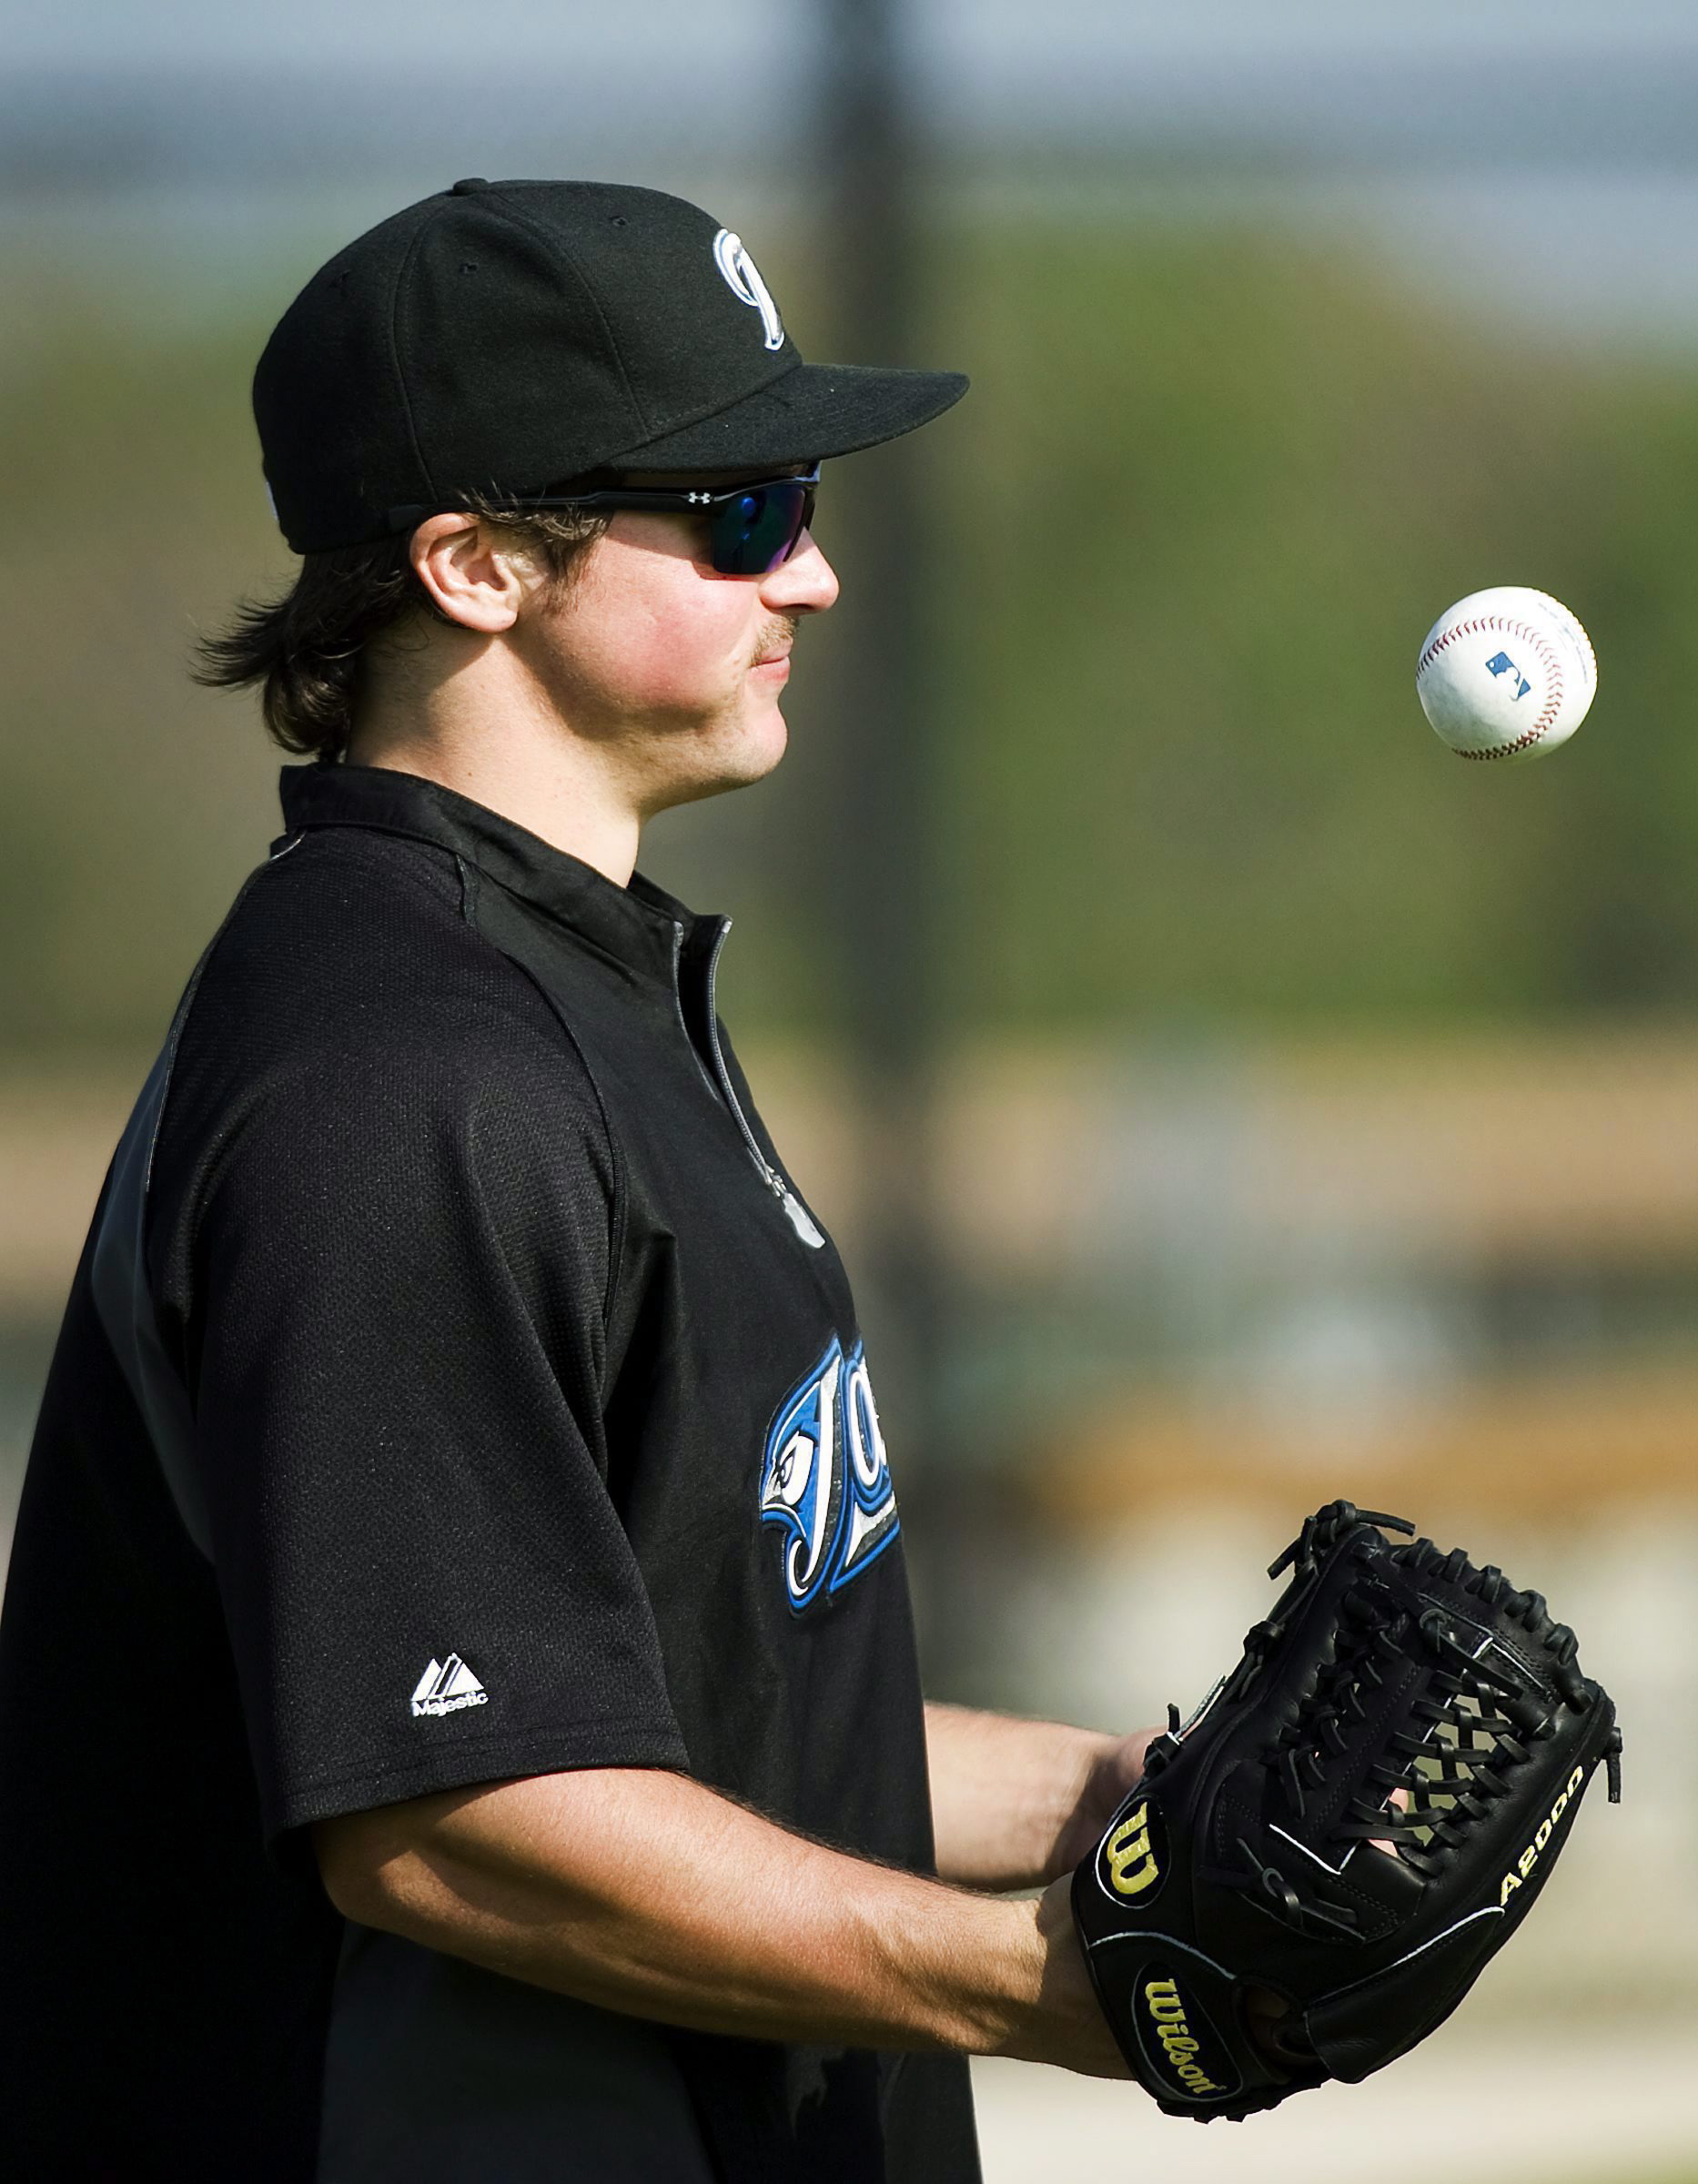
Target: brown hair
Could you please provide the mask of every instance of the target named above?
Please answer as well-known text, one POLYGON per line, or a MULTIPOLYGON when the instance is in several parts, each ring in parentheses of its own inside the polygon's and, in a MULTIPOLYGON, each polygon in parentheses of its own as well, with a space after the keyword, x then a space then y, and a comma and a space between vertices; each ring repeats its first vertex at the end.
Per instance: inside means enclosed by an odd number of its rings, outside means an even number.
MULTIPOLYGON (((345 753, 351 734, 363 652, 373 639, 424 615, 447 622, 410 566, 408 535, 305 555, 292 587, 272 601, 242 600, 225 632, 200 639, 194 648, 190 674, 206 687, 262 686, 262 713, 269 735, 286 750, 331 763, 345 753)), ((548 589, 558 595, 584 548, 605 532, 608 518, 577 511, 506 511, 469 494, 465 507, 502 532, 504 544, 531 557, 544 571, 548 589)))

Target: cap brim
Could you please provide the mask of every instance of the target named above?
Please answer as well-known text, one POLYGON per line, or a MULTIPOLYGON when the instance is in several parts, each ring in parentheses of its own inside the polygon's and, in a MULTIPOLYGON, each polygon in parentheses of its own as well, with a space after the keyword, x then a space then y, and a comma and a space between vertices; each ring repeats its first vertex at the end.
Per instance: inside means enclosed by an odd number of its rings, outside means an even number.
POLYGON ((633 471, 774 468, 850 453, 895 439, 932 420, 954 405, 967 391, 968 379, 960 373, 804 363, 720 412, 611 458, 622 470, 633 471))

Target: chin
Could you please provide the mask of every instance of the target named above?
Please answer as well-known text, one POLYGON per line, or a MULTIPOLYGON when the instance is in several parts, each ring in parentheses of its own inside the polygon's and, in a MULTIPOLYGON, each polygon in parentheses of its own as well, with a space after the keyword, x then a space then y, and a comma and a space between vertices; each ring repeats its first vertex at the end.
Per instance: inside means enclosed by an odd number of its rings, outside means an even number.
POLYGON ((764 780, 776 767, 786 752, 788 734, 786 723, 775 704, 754 718, 740 723, 735 731, 717 736, 710 747, 700 753, 701 764, 691 779, 680 782, 668 801, 672 805, 702 800, 764 780))
POLYGON ((788 727, 775 699, 767 713, 754 723, 755 733, 751 737, 750 754, 756 767, 748 778, 756 780, 763 778, 774 769, 784 755, 788 742, 788 727))
POLYGON ((788 727, 775 701, 743 723, 713 754, 720 778, 716 785, 726 788, 750 784, 766 777, 779 763, 787 749, 788 727))

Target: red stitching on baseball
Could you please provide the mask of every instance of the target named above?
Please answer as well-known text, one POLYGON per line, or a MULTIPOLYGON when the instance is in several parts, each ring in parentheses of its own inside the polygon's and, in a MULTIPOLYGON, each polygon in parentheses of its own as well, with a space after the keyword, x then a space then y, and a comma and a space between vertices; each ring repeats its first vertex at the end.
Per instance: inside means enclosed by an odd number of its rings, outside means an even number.
POLYGON ((1418 682, 1434 658, 1457 637, 1492 628, 1526 639, 1541 656, 1548 670, 1548 690, 1544 707, 1532 726, 1512 741, 1491 749, 1457 749, 1457 754, 1472 761, 1491 761, 1513 755, 1541 739, 1553 724, 1562 706, 1563 684, 1559 656, 1550 643, 1533 626, 1492 615, 1449 626, 1427 647, 1418 663, 1418 682))

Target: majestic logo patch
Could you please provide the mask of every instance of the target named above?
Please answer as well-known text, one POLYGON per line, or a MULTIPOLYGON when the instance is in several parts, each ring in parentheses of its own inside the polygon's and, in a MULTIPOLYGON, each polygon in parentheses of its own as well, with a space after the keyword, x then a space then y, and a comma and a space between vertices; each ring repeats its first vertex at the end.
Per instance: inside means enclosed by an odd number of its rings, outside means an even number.
POLYGON ((782 1533, 783 1580, 791 1610, 799 1614, 822 1596, 836 1593, 881 1553, 900 1530, 897 1507, 862 1343, 846 1356, 835 1337, 805 1378, 781 1404, 768 1431, 762 1468, 759 1519, 782 1533))
POLYGON ((1201 2099, 1237 2093, 1240 2082, 1210 2022, 1166 1967, 1150 1964, 1140 1980, 1135 2022, 1142 2048, 1153 2066, 1180 2095, 1201 2099))
POLYGON ((776 305, 744 245, 735 233, 722 228, 716 234, 713 247, 715 262, 723 278, 741 301, 760 311, 764 330, 764 348, 774 352, 783 346, 785 337, 776 305))
POLYGON ((1107 1835, 1102 1849, 1103 1871, 1109 1889, 1123 1898, 1148 1897, 1157 1891, 1165 1871, 1166 1852, 1165 1835, 1159 1809, 1145 1798, 1107 1835))
POLYGON ((441 1714, 487 1704, 489 1695, 480 1681, 457 1653, 451 1653, 444 1663, 432 1657, 411 1696, 411 1712, 414 1716, 441 1714))

